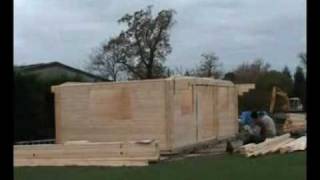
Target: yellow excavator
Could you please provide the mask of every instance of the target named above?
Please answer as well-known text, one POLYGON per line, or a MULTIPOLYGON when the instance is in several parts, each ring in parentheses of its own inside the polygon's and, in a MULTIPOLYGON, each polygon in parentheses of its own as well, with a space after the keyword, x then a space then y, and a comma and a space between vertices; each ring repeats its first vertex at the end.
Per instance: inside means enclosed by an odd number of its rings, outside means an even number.
POLYGON ((282 126, 282 131, 286 133, 289 132, 303 132, 304 134, 306 127, 306 117, 304 112, 303 114, 303 107, 299 98, 295 97, 293 97, 289 98, 287 94, 279 88, 274 86, 272 90, 269 113, 275 118, 281 119, 285 120, 282 126), (277 97, 281 97, 284 101, 283 105, 282 105, 280 110, 276 114, 275 112, 275 108, 277 97))
POLYGON ((303 111, 303 106, 301 103, 300 99, 297 97, 293 97, 289 98, 287 94, 278 87, 274 86, 272 90, 272 93, 271 98, 269 111, 271 114, 274 113, 277 97, 282 97, 283 101, 284 99, 284 104, 282 105, 281 110, 283 112, 299 112, 303 111))

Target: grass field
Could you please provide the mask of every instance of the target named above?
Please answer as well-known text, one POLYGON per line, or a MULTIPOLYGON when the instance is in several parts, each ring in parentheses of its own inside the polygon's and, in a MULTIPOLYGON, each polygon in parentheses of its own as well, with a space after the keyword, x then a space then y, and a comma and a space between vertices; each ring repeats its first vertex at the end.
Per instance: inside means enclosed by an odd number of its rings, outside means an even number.
POLYGON ((155 180, 159 179, 168 180, 225 180, 295 180, 304 180, 306 175, 306 152, 298 152, 284 155, 275 154, 256 158, 247 158, 237 155, 212 156, 188 158, 187 159, 168 162, 157 163, 146 167, 60 167, 25 167, 15 168, 15 179, 19 180, 100 180, 104 179, 109 180, 123 180, 127 179, 138 180, 155 180))

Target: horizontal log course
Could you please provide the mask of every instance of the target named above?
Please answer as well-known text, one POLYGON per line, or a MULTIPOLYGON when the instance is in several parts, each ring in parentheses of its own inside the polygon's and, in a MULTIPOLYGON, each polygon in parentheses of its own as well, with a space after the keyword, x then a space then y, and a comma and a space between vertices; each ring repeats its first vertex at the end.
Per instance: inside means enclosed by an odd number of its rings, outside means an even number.
POLYGON ((33 145, 20 145, 14 146, 14 162, 15 166, 33 166, 37 165, 41 166, 44 165, 48 166, 51 165, 56 166, 63 165, 95 165, 99 166, 120 165, 133 165, 148 164, 149 161, 158 161, 160 156, 158 143, 154 141, 149 143, 124 142, 104 143, 96 143, 82 142, 61 144, 33 145))
POLYGON ((306 130, 306 117, 305 113, 288 113, 286 114, 287 118, 283 125, 283 131, 287 133, 289 132, 293 132, 297 131, 306 130))

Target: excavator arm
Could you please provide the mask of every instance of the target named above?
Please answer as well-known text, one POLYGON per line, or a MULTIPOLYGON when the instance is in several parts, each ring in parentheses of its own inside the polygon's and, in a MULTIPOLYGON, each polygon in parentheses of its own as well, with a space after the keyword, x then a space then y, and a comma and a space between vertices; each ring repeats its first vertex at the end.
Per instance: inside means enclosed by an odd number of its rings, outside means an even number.
POLYGON ((279 88, 275 86, 274 86, 272 90, 272 92, 269 111, 271 113, 275 112, 274 111, 274 110, 276 102, 277 96, 278 96, 282 97, 285 101, 284 110, 285 111, 287 112, 289 108, 289 99, 287 93, 284 92, 279 88))

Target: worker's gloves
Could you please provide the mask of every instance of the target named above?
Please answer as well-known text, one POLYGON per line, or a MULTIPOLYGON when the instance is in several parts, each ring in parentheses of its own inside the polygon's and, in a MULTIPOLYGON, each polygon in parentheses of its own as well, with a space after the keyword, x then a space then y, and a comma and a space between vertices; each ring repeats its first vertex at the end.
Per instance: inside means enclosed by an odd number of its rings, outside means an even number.
POLYGON ((247 125, 246 124, 243 128, 248 131, 249 131, 250 127, 247 125))
POLYGON ((245 130, 251 134, 253 134, 252 128, 248 125, 246 125, 243 127, 244 129, 245 130))

